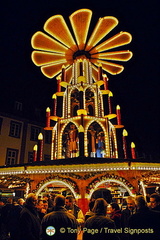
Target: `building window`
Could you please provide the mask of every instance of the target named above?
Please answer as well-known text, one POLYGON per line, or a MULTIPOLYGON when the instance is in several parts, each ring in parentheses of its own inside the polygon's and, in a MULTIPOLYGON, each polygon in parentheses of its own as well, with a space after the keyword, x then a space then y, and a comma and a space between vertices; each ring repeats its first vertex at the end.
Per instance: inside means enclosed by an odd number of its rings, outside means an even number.
POLYGON ((6 163, 6 165, 15 165, 17 163, 18 155, 18 150, 17 149, 13 149, 7 148, 6 163))
POLYGON ((0 133, 1 135, 1 131, 3 119, 4 118, 0 118, 0 133))
POLYGON ((22 124, 18 122, 12 121, 10 123, 10 131, 9 136, 13 137, 20 138, 21 128, 22 124))
POLYGON ((46 132, 45 130, 45 143, 47 144, 51 144, 52 136, 52 131, 47 130, 46 132))
POLYGON ((33 152, 28 152, 28 161, 29 163, 33 162, 33 152))
POLYGON ((46 155, 45 153, 44 157, 44 161, 50 161, 51 159, 51 155, 46 155))
POLYGON ((15 101, 14 105, 14 109, 17 111, 22 111, 22 103, 17 101, 15 101))
POLYGON ((38 136, 41 130, 41 129, 37 127, 31 126, 31 131, 30 140, 33 141, 37 141, 38 140, 38 136))

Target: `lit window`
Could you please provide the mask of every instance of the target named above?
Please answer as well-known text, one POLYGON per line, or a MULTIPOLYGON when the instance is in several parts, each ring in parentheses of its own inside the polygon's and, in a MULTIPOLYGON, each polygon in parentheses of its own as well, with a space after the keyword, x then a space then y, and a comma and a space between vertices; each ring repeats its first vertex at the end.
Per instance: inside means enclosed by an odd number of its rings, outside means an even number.
POLYGON ((9 136, 13 137, 20 138, 21 128, 21 126, 22 124, 18 122, 12 121, 10 123, 10 129, 9 136))
POLYGON ((18 155, 18 150, 16 149, 11 149, 7 148, 6 163, 6 165, 13 165, 17 163, 18 155))
POLYGON ((37 127, 31 126, 31 131, 30 140, 33 141, 37 141, 38 140, 38 136, 41 130, 39 127, 37 127))

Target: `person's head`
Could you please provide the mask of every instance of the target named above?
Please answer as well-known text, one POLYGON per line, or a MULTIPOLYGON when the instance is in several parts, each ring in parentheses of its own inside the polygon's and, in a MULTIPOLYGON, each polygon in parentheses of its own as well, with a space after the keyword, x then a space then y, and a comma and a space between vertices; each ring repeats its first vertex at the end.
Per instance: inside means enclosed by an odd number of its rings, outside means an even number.
POLYGON ((0 201, 0 206, 4 206, 5 205, 3 201, 1 199, 0 201))
POLYGON ((13 205, 17 205, 17 200, 15 199, 13 199, 13 205))
POLYGON ((111 208, 111 212, 116 212, 114 211, 120 210, 119 205, 116 203, 112 203, 110 204, 111 208))
POLYGON ((70 129, 75 129, 75 125, 73 124, 71 124, 70 127, 70 129))
POLYGON ((160 206, 160 195, 159 195, 155 193, 154 193, 150 195, 150 204, 151 208, 154 208, 158 206, 159 204, 160 206))
POLYGON ((134 210, 135 206, 135 198, 131 196, 129 196, 126 200, 128 209, 131 211, 134 210))
POLYGON ((25 201, 23 198, 19 198, 17 201, 18 204, 22 206, 24 205, 25 201))
POLYGON ((47 212, 48 206, 48 201, 47 200, 43 200, 43 207, 47 212))
POLYGON ((107 212, 107 203, 103 198, 99 198, 95 200, 95 203, 92 211, 97 214, 101 214, 105 216, 107 212))
POLYGON ((36 194, 32 193, 28 194, 28 195, 26 199, 26 205, 33 207, 35 207, 37 203, 37 198, 36 194))
POLYGON ((13 198, 8 198, 7 200, 7 204, 13 204, 13 198))
POLYGON ((65 197, 62 195, 57 195, 54 200, 54 206, 57 207, 61 207, 62 205, 62 208, 65 204, 65 197))
POLYGON ((43 200, 41 199, 40 198, 37 202, 36 208, 37 208, 40 212, 42 208, 43 210, 43 200))
POLYGON ((137 209, 140 209, 146 206, 147 206, 147 204, 145 200, 144 196, 140 195, 141 196, 137 196, 135 199, 135 202, 137 209))
POLYGON ((67 195, 69 196, 66 196, 65 200, 65 204, 67 208, 69 208, 73 207, 74 201, 74 199, 72 195, 67 195))

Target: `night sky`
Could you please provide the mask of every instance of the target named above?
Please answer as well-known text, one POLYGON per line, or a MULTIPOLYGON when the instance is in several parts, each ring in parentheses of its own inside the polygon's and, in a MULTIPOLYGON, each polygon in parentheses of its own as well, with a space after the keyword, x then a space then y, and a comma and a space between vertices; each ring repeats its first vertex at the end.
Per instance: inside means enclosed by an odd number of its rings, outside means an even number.
POLYGON ((131 43, 120 49, 130 49, 133 53, 133 58, 128 62, 122 63, 125 68, 121 74, 112 76, 108 73, 109 81, 109 89, 113 92, 115 105, 119 104, 121 107, 122 120, 129 135, 129 139, 135 142, 140 157, 146 157, 154 161, 160 158, 160 146, 159 142, 160 134, 159 82, 160 70, 160 27, 159 0, 145 1, 147 0, 84 0, 75 1, 63 0, 28 0, 20 1, 6 0, 1 3, 1 23, 0 28, 1 34, 0 55, 1 53, 0 74, 0 112, 7 111, 7 107, 12 105, 14 100, 26 102, 27 106, 34 104, 45 110, 52 102, 52 94, 56 92, 56 88, 55 79, 48 79, 42 75, 40 69, 33 64, 31 60, 31 55, 32 49, 30 44, 32 35, 37 31, 43 31, 43 26, 47 19, 52 16, 58 14, 63 15, 67 23, 69 23, 69 15, 81 8, 87 8, 93 11, 91 30, 94 27, 99 17, 110 16, 115 16, 119 21, 119 25, 110 33, 110 37, 121 31, 126 31, 132 34, 133 39, 131 43))

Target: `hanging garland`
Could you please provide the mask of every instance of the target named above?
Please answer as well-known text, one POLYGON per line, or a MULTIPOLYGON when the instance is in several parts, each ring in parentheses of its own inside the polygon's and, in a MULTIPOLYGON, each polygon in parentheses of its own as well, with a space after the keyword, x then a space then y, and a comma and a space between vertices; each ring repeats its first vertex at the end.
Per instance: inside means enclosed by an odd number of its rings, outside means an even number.
POLYGON ((95 178, 86 188, 86 193, 89 194, 92 189, 94 189, 97 183, 102 181, 106 181, 110 179, 113 179, 118 180, 122 182, 129 187, 133 194, 134 192, 135 194, 135 190, 131 183, 124 178, 117 175, 111 174, 106 174, 100 177, 95 178))
POLYGON ((83 176, 77 174, 71 173, 61 173, 61 175, 63 175, 68 176, 73 178, 82 180, 83 178, 83 176))
POLYGON ((45 178, 45 179, 40 181, 37 185, 35 190, 33 190, 33 192, 37 192, 40 187, 47 183, 50 183, 51 181, 58 180, 64 182, 65 182, 71 186, 78 195, 79 193, 79 189, 77 185, 74 181, 69 178, 66 178, 60 177, 56 175, 57 176, 50 175, 50 176, 45 178))
MULTIPOLYGON (((90 178, 95 176, 96 174, 97 176, 97 172, 92 172, 94 173, 90 173, 86 174, 83 176, 73 173, 61 173, 61 175, 69 176, 70 177, 81 180, 86 180, 90 178)), ((98 172, 100 174, 103 172, 98 172)))
POLYGON ((7 187, 12 189, 13 188, 20 188, 24 187, 28 184, 30 185, 33 180, 32 180, 29 178, 20 177, 15 175, 4 175, 6 176, 1 176, 0 180, 0 184, 1 184, 7 187))

